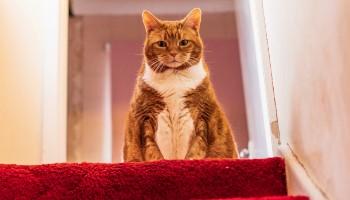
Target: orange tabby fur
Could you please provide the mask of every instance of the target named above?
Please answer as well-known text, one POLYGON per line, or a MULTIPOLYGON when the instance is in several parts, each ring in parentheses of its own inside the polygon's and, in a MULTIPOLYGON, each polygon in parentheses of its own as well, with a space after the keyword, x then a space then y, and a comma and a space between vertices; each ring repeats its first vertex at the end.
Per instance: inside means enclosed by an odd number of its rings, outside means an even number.
POLYGON ((137 81, 128 116, 124 147, 124 161, 144 161, 164 159, 191 159, 214 158, 238 158, 236 143, 224 113, 220 107, 209 77, 209 72, 203 56, 203 43, 199 33, 201 18, 201 9, 193 9, 182 21, 166 21, 160 20, 147 11, 143 11, 143 20, 147 34, 144 46, 144 60, 138 75, 137 81))

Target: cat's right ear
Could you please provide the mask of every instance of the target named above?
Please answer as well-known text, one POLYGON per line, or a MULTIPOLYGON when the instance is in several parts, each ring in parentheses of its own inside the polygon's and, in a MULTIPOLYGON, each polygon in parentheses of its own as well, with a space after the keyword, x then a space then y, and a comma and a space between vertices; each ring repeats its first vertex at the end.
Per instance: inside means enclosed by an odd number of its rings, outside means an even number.
POLYGON ((143 23, 145 27, 147 33, 148 33, 153 30, 159 28, 161 24, 160 20, 153 15, 150 11, 146 10, 144 10, 142 14, 143 23))

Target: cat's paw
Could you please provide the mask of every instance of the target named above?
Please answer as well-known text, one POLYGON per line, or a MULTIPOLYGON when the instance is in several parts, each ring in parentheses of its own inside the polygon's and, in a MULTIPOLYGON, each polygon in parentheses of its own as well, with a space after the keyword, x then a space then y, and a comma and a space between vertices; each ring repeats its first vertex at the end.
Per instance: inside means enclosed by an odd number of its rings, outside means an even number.
POLYGON ((144 154, 145 159, 146 161, 150 161, 163 160, 164 158, 160 151, 158 147, 154 146, 151 146, 147 148, 144 154))
POLYGON ((185 158, 187 160, 195 160, 204 159, 206 156, 207 155, 203 152, 198 152, 196 153, 188 153, 185 158))

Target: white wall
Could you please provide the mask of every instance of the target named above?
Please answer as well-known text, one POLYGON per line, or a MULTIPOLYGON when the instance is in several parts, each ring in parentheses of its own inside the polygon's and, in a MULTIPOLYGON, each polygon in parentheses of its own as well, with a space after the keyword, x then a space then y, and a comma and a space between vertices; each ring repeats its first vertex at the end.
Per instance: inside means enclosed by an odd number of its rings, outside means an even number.
POLYGON ((44 36, 42 42, 44 44, 43 69, 43 81, 42 107, 43 111, 42 120, 42 163, 64 162, 66 161, 67 151, 66 153, 67 133, 67 67, 68 31, 68 0, 51 0, 49 1, 41 0, 41 4, 43 9, 42 25, 44 36))
POLYGON ((65 97, 66 91, 65 86, 66 78, 65 47, 67 12, 67 1, 25 0, 6 0, 0 2, 0 22, 1 26, 0 39, 0 163, 33 164, 43 162, 57 162, 65 160, 65 108, 65 97))
MULTIPOLYGON (((312 181, 325 198, 341 200, 349 199, 350 193, 350 161, 348 153, 350 149, 350 45, 350 1, 346 0, 312 0, 308 1, 300 0, 288 0, 282 1, 264 0, 264 10, 271 65, 279 123, 281 145, 289 148, 303 168, 306 170, 306 174, 312 181)), ((290 193, 307 193, 304 188, 290 187, 290 193)), ((292 184, 295 177, 291 176, 289 180, 292 184)))

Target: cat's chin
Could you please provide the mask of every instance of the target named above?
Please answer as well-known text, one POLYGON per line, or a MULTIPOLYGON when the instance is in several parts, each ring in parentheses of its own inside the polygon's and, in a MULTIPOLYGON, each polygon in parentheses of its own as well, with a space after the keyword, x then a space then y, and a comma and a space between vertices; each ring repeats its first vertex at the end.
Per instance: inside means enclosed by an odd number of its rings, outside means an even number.
POLYGON ((174 69, 181 66, 183 64, 179 62, 170 62, 172 63, 167 63, 166 66, 170 68, 174 68, 174 69))

